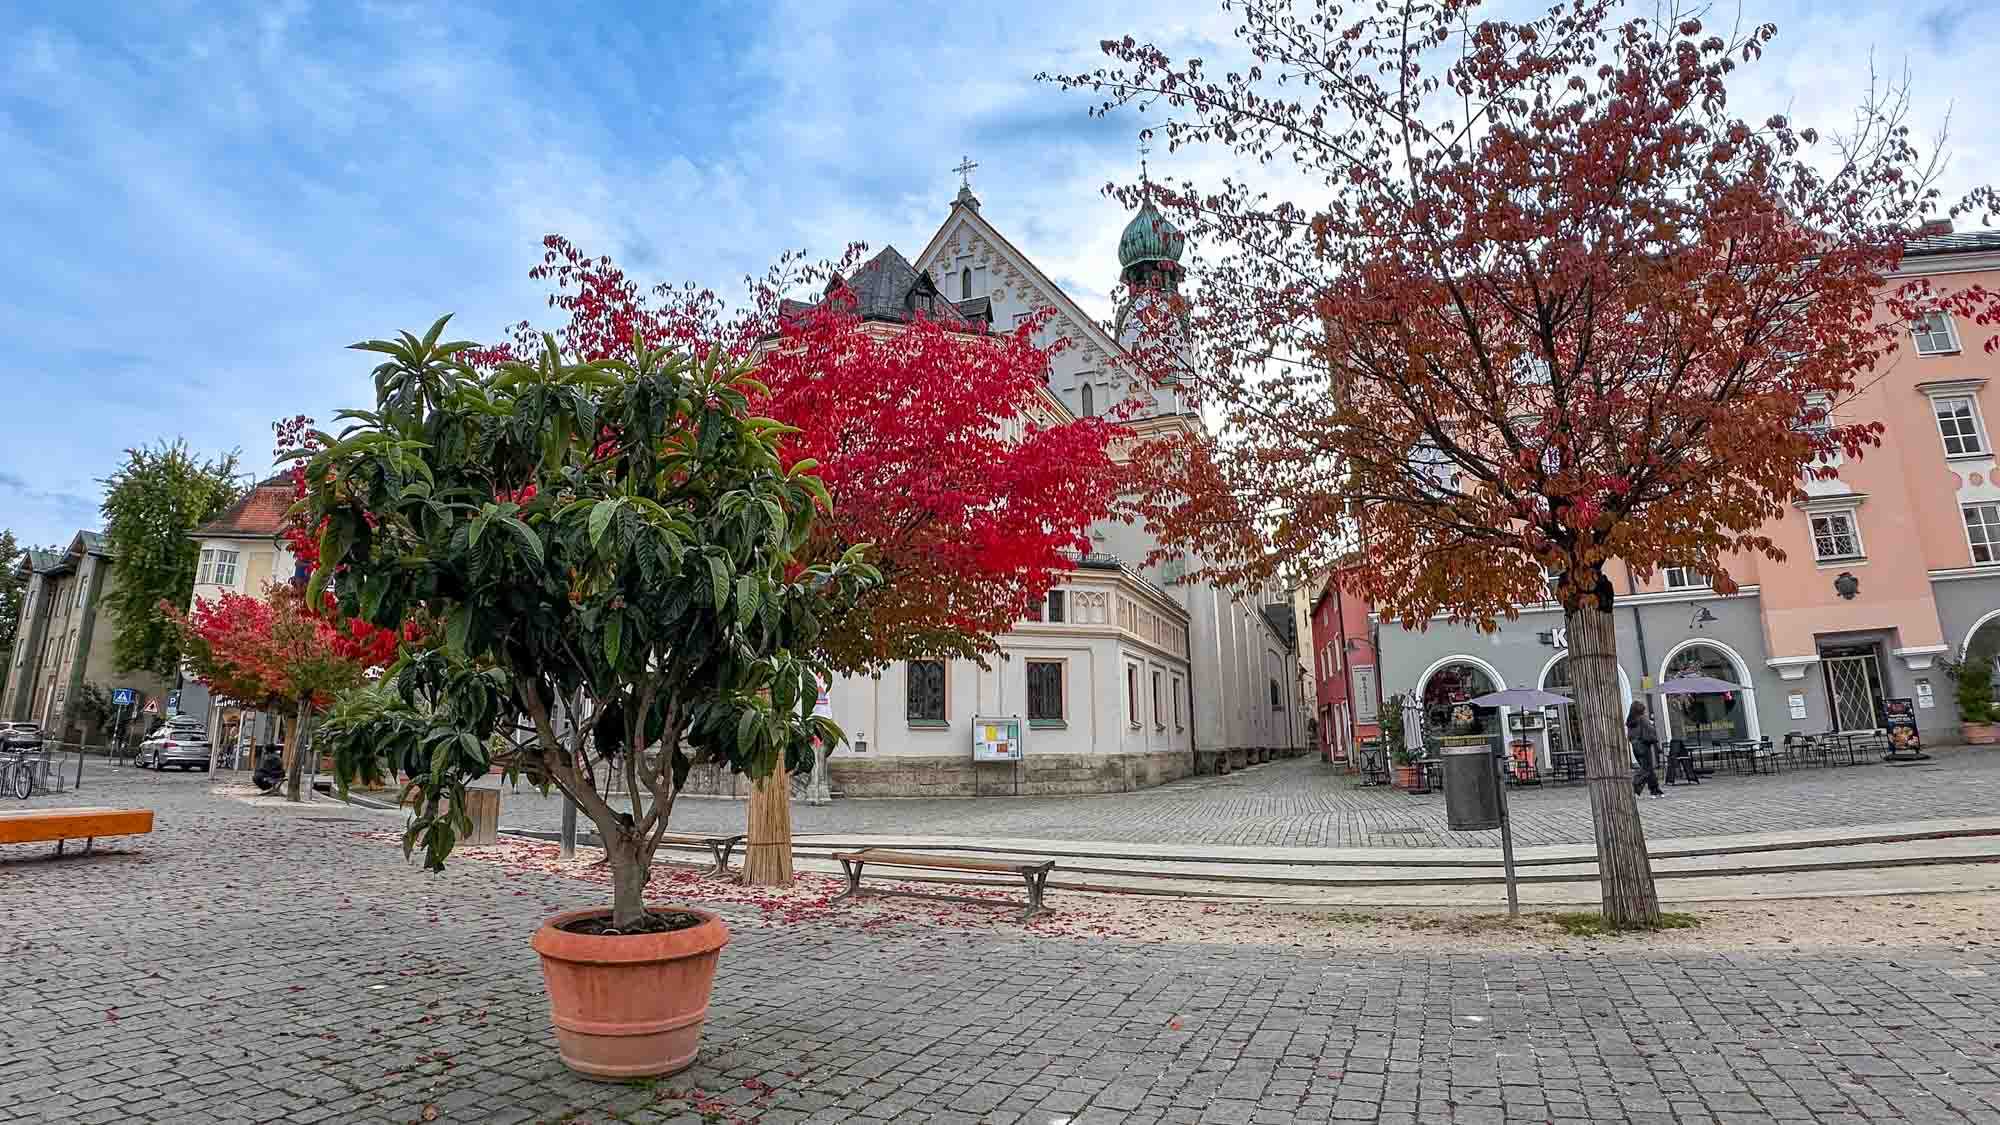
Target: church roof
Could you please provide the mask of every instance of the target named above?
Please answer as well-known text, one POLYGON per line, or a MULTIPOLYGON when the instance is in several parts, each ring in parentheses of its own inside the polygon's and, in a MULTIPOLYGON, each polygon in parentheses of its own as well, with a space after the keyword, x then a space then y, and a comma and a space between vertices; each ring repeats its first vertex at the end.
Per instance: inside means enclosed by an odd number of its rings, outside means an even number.
MULTIPOLYGON (((824 292, 827 297, 843 291, 854 301, 855 312, 861 319, 905 323, 921 312, 927 318, 955 327, 976 328, 981 322, 962 308, 977 302, 954 302, 944 296, 927 272, 919 271, 892 246, 888 246, 844 278, 838 274, 829 280, 824 292)), ((784 301, 779 309, 782 316, 797 315, 813 306, 803 302, 784 301)), ((990 307, 984 310, 990 322, 990 307)))
POLYGON ((1119 242, 1119 260, 1122 269, 1144 261, 1166 261, 1179 262, 1185 250, 1186 237, 1156 209, 1151 199, 1147 198, 1125 228, 1119 242))

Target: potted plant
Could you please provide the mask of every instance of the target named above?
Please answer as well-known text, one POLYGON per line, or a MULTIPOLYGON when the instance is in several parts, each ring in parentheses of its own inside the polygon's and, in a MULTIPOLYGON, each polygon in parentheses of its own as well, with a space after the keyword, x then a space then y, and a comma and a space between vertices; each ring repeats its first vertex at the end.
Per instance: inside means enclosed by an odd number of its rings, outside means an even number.
POLYGON ((1975 745, 1992 745, 2000 742, 2000 708, 1996 708, 1992 686, 1995 662, 1991 656, 1976 656, 1961 662, 1942 662, 1947 675, 1952 681, 1962 724, 1961 737, 1965 743, 1975 745))
POLYGON ((463 361, 470 344, 439 341, 444 319, 425 335, 355 345, 389 357, 375 370, 376 404, 339 435, 315 434, 320 447, 287 454, 306 458, 300 515, 317 533, 319 558, 308 587, 314 598, 337 571, 340 609, 381 625, 421 612, 440 625, 423 648, 408 648, 370 699, 338 709, 329 731, 340 782, 376 780, 402 766, 416 807, 403 844, 437 870, 472 824, 464 809, 467 782, 489 773, 496 733, 508 744, 506 775, 560 788, 594 824, 612 873, 612 903, 555 915, 535 934, 562 1059, 583 1074, 622 1078, 671 1073, 693 1062, 727 925, 712 912, 646 901, 651 864, 688 771, 699 761, 762 777, 782 758, 843 735, 813 708, 827 671, 813 654, 816 630, 879 578, 855 547, 833 562, 806 568, 793 558, 830 499, 807 460, 785 468, 777 445, 788 429, 751 411, 760 389, 743 363, 635 343, 632 358, 575 364, 547 337, 534 364, 508 360, 482 371, 463 361), (614 772, 621 784, 616 807, 604 796, 614 772))

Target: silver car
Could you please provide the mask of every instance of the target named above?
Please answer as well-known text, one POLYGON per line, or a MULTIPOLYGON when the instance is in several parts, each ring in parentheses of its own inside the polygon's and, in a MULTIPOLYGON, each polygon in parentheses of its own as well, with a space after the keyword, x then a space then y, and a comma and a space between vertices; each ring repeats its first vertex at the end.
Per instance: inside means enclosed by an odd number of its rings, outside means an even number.
POLYGON ((171 766, 182 770, 198 768, 206 772, 210 765, 210 746, 206 731, 195 726, 169 725, 147 738, 141 745, 136 763, 139 767, 163 770, 171 766))
POLYGON ((38 723, 24 721, 0 722, 0 752, 41 749, 44 741, 44 735, 38 723))

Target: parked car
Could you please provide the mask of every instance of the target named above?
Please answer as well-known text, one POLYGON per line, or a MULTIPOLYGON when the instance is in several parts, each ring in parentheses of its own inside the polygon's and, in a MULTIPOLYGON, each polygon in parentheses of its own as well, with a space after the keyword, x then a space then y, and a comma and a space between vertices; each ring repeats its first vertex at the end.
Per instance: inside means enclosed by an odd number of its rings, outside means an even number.
POLYGON ((33 750, 43 748, 44 735, 38 723, 21 721, 0 722, 0 752, 9 752, 19 750, 33 750))
POLYGON ((206 731, 197 726, 170 723, 143 741, 135 763, 142 768, 164 770, 170 766, 184 770, 195 768, 207 771, 210 765, 210 746, 206 731))

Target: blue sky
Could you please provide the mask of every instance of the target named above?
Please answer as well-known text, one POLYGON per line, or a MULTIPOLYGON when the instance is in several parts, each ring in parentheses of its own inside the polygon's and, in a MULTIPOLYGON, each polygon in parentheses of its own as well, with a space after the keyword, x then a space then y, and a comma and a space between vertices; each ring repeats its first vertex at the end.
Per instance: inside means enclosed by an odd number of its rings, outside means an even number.
MULTIPOLYGON (((182 435, 204 452, 240 448, 251 470, 265 467, 271 419, 365 402, 368 362, 342 345, 455 313, 458 334, 491 339, 511 320, 545 317, 540 288, 526 278, 542 234, 560 230, 647 280, 694 280, 727 288, 789 247, 832 255, 853 238, 916 252, 946 214, 960 154, 971 153, 986 215, 1094 312, 1105 313, 1123 212, 1098 189, 1131 175, 1137 120, 1090 120, 1083 100, 1036 84, 1034 72, 1095 66, 1099 38, 1133 32, 1178 52, 1218 57, 1234 21, 1211 0, 989 5, 795 3, 575 5, 353 3, 0 3, 0 236, 11 251, 16 281, 0 290, 0 522, 32 542, 56 542, 97 521, 98 481, 131 445, 182 435)), ((1807 120, 1838 123, 1864 80, 1871 46, 1885 69, 1913 66, 1926 128, 1956 99, 1954 185, 2000 179, 2000 164, 1974 118, 1993 88, 1974 57, 1976 0, 1835 6, 1786 0, 1750 7, 1784 31, 1745 97, 1807 120)), ((1155 155, 1174 172, 1225 170, 1155 155)))

